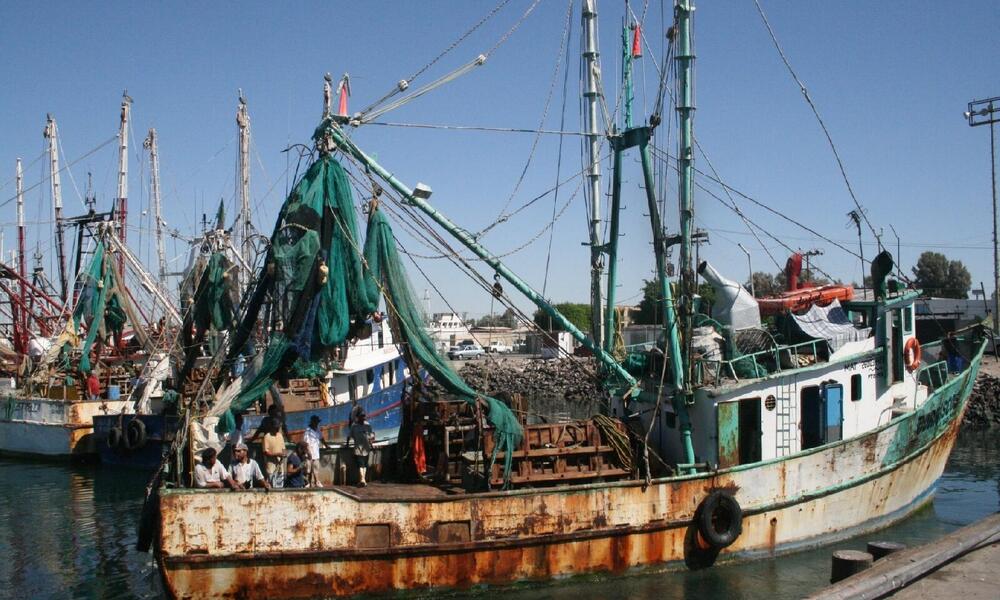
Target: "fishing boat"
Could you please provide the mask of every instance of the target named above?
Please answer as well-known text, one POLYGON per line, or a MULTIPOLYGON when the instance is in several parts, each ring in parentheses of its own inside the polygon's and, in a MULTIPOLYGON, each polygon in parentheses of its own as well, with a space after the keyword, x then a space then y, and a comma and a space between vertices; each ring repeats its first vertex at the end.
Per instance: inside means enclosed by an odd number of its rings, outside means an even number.
MULTIPOLYGON (((148 346, 149 336, 134 312, 133 293, 124 283, 125 271, 140 265, 124 244, 127 200, 127 144, 131 99, 125 94, 122 101, 119 130, 119 175, 117 199, 111 212, 97 213, 89 188, 86 202, 91 210, 85 215, 67 219, 63 218, 58 157, 56 120, 49 114, 45 131, 49 164, 49 181, 55 216, 55 242, 59 276, 56 287, 49 283, 39 261, 30 279, 26 270, 24 199, 20 160, 17 165, 18 268, 2 266, 5 282, 1 287, 10 299, 14 364, 6 367, 11 376, 0 397, 0 453, 55 458, 84 458, 96 456, 92 417, 124 410, 132 379, 126 365, 142 358, 143 346, 148 346), (65 253, 64 233, 67 227, 77 227, 76 274, 71 273, 65 253), (99 364, 101 393, 92 399, 87 392, 84 380, 93 369, 92 361, 99 364)), ((166 307, 169 315, 169 302, 152 287, 154 306, 166 307)))
MULTIPOLYGON (((217 387, 213 380, 227 374, 239 377, 247 363, 246 350, 225 358, 226 339, 232 329, 258 253, 254 243, 261 237, 251 223, 249 181, 250 120, 247 102, 240 89, 236 117, 239 143, 237 189, 240 205, 238 221, 229 227, 221 201, 213 224, 192 242, 190 256, 178 288, 183 321, 178 335, 167 336, 138 373, 135 393, 126 407, 94 416, 94 438, 103 464, 150 470, 158 468, 183 422, 177 408, 194 399, 206 386, 217 387)), ((336 349, 336 359, 308 373, 296 372, 273 387, 273 398, 281 404, 286 429, 292 441, 300 439, 313 415, 321 418, 321 431, 331 441, 342 441, 353 410, 366 412, 381 444, 394 442, 399 427, 400 401, 404 383, 409 373, 398 352, 387 324, 376 314, 359 328, 365 334, 336 349)), ((160 285, 166 286, 167 277, 161 227, 156 131, 151 129, 144 145, 150 152, 151 191, 156 218, 160 285)), ((263 404, 248 405, 240 433, 248 438, 258 429, 267 411, 263 404)), ((266 343, 264 331, 256 329, 248 344, 266 343)))
MULTIPOLYGON (((761 320, 761 306, 744 288, 707 263, 696 268, 716 291, 711 315, 702 313, 695 290, 693 255, 692 1, 677 0, 670 35, 677 76, 679 235, 667 236, 661 222, 650 141, 660 117, 606 133, 614 163, 608 243, 596 235, 590 251, 606 257, 610 272, 601 274, 603 260, 591 260, 593 332, 583 333, 469 233, 429 203, 429 186, 409 187, 363 151, 351 126, 363 125, 364 117, 327 113, 314 135, 316 158, 283 207, 271 246, 277 254, 259 274, 260 280, 297 281, 328 275, 318 287, 297 287, 295 301, 308 303, 354 274, 382 295, 389 321, 410 369, 423 368, 455 397, 447 401, 426 397, 417 385, 406 401, 397 452, 402 474, 359 489, 328 477, 323 488, 231 492, 192 487, 190 474, 197 451, 213 444, 209 432, 225 432, 227 416, 280 373, 280 364, 324 351, 317 339, 307 355, 291 341, 314 327, 288 306, 281 345, 270 346, 255 377, 224 393, 209 415, 189 414, 190 434, 176 442, 175 460, 146 500, 139 540, 154 549, 167 592, 177 598, 308 598, 498 584, 599 572, 618 573, 649 567, 705 568, 720 562, 778 555, 862 534, 902 519, 929 501, 953 447, 986 343, 967 339, 968 367, 955 374, 918 344, 914 329, 914 302, 919 293, 892 276, 892 257, 883 250, 871 264, 873 287, 839 301, 837 319, 799 331, 805 341, 786 341, 761 320), (495 399, 471 389, 444 363, 414 316, 415 296, 405 283, 387 213, 421 216, 453 236, 507 284, 522 293, 588 349, 600 366, 610 401, 605 413, 590 419, 529 423, 519 398, 495 399), (655 349, 631 352, 625 361, 614 356, 616 265, 623 157, 630 150, 640 153, 655 256, 662 336, 655 349), (280 233, 296 222, 315 232, 317 214, 335 218, 327 236, 300 269, 284 267, 279 257, 302 250, 301 238, 283 239, 280 233), (350 187, 334 183, 345 179, 343 163, 372 178, 365 242, 353 228, 350 187), (666 249, 679 246, 677 289, 668 276, 666 249), (433 469, 423 468, 417 447, 425 447, 433 469)), ((595 2, 583 1, 585 60, 595 61, 595 2)), ((340 320, 373 312, 374 298, 367 296, 342 302, 340 320)), ((593 63, 584 66, 591 111, 597 111, 593 63)), ((326 340, 335 346, 346 333, 326 340)))

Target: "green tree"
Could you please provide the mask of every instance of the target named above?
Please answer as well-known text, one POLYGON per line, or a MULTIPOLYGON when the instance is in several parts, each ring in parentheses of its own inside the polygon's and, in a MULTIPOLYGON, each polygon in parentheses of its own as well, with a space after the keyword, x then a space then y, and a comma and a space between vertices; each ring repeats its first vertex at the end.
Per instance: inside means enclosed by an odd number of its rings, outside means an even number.
POLYGON ((967 298, 971 285, 971 275, 962 262, 957 260, 948 260, 946 256, 940 253, 927 251, 921 254, 912 272, 915 278, 915 286, 923 290, 925 295, 949 298, 967 298))
POLYGON ((662 322, 662 316, 659 299, 660 301, 659 284, 654 280, 644 280, 643 283, 642 293, 643 297, 639 304, 639 311, 635 319, 635 323, 640 324, 657 324, 662 322))
POLYGON ((516 326, 517 322, 517 318, 515 313, 511 308, 507 308, 504 313, 497 315, 487 315, 476 321, 475 326, 482 327, 508 327, 512 328, 516 326))
MULTIPOLYGON (((756 297, 764 297, 774 295, 784 289, 783 285, 776 276, 765 272, 755 272, 752 274, 753 290, 756 297)), ((745 285, 749 289, 749 286, 745 285)))
MULTIPOLYGON (((565 316, 573 325, 582 331, 589 332, 591 327, 590 304, 574 303, 559 303, 554 305, 555 309, 565 316)), ((558 331, 562 329, 554 319, 550 319, 548 315, 540 309, 535 311, 533 317, 534 323, 544 330, 549 330, 550 320, 551 322, 551 330, 558 331)))

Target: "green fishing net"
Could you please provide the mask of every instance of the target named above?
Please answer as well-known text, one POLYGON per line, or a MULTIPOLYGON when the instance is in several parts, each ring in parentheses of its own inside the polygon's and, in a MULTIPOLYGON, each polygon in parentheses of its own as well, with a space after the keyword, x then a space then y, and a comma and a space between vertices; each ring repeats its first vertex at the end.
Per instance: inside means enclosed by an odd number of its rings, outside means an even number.
MULTIPOLYGON (((218 431, 229 432, 234 426, 234 413, 246 409, 268 389, 276 376, 291 366, 294 372, 315 372, 310 363, 329 357, 333 349, 343 344, 378 309, 383 286, 389 310, 400 328, 401 343, 408 344, 419 363, 448 390, 472 402, 481 397, 464 382, 438 354, 424 328, 420 306, 408 282, 389 222, 375 209, 369 219, 363 251, 359 239, 355 208, 347 175, 341 165, 330 156, 324 156, 312 164, 290 194, 280 212, 265 267, 250 301, 247 314, 234 339, 234 345, 243 344, 259 313, 259 307, 269 290, 275 301, 276 329, 253 376, 243 384, 237 398, 220 420, 218 431)), ((493 459, 502 451, 505 456, 505 476, 509 475, 513 451, 523 434, 515 416, 506 405, 492 398, 483 398, 497 435, 493 459)))
POLYGON ((92 369, 90 353, 99 334, 104 335, 110 332, 120 336, 126 320, 125 313, 122 307, 122 299, 112 290, 117 289, 115 265, 111 264, 103 242, 98 242, 89 265, 81 275, 81 291, 73 315, 73 327, 78 335, 81 331, 81 326, 86 325, 87 333, 83 343, 79 369, 83 373, 89 373, 92 369))

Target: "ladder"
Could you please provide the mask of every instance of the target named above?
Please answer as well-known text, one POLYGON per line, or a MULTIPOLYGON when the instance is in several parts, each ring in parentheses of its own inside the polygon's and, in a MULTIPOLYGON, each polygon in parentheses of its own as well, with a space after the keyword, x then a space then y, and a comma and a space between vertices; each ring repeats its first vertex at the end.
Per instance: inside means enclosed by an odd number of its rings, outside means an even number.
POLYGON ((780 380, 776 405, 776 418, 777 422, 776 437, 776 456, 781 457, 789 455, 796 451, 798 438, 798 392, 796 378, 793 376, 780 380))

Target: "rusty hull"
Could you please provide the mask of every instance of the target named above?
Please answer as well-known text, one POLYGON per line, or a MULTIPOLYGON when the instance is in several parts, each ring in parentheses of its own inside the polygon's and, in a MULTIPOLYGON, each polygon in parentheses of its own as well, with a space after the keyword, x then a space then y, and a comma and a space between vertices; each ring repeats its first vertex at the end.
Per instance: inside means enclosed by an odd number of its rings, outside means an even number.
POLYGON ((698 506, 711 490, 724 488, 735 494, 744 509, 743 534, 717 559, 776 554, 862 533, 900 519, 925 501, 946 463, 958 431, 959 417, 921 448, 891 464, 882 464, 897 435, 898 422, 859 438, 787 458, 710 474, 654 481, 648 488, 634 482, 481 494, 385 500, 365 499, 340 489, 262 492, 220 492, 196 490, 164 490, 161 501, 160 566, 169 592, 177 598, 307 598, 439 587, 463 587, 595 572, 619 573, 637 567, 668 563, 702 566, 716 561, 715 554, 702 550, 692 521, 698 506))

